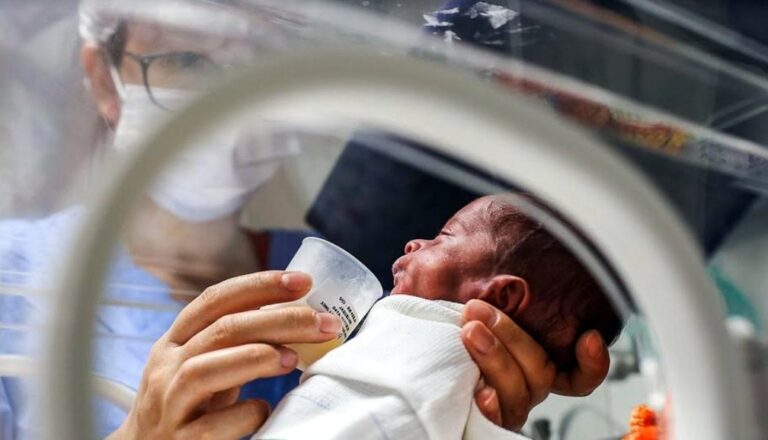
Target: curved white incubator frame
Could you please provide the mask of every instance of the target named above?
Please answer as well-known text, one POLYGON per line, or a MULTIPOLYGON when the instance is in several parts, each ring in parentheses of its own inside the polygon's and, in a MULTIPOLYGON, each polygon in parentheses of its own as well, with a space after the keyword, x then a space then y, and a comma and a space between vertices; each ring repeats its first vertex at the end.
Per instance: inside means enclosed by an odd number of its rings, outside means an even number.
POLYGON ((672 213, 670 208, 639 174, 607 148, 536 103, 440 65, 403 56, 379 56, 354 51, 340 50, 276 56, 255 66, 201 98, 144 141, 114 179, 100 192, 69 261, 78 262, 61 274, 57 319, 50 331, 48 368, 44 380, 50 394, 43 404, 47 439, 79 440, 90 436, 89 405, 73 403, 89 401, 90 332, 95 308, 118 233, 124 225, 134 201, 166 164, 195 138, 248 112, 292 121, 315 115, 360 122, 434 146, 441 152, 521 186, 541 196, 579 228, 609 260, 658 335, 673 411, 673 439, 753 439, 747 414, 751 411, 743 369, 733 346, 729 343, 717 294, 706 275, 702 260, 688 231, 672 213))
MULTIPOLYGON (((131 409, 136 395, 135 391, 119 383, 97 375, 91 375, 93 382, 93 389, 96 394, 105 398, 114 404, 119 408, 127 412, 131 409)), ((0 377, 26 377, 31 375, 39 366, 33 358, 20 355, 2 354, 0 357, 0 377)))

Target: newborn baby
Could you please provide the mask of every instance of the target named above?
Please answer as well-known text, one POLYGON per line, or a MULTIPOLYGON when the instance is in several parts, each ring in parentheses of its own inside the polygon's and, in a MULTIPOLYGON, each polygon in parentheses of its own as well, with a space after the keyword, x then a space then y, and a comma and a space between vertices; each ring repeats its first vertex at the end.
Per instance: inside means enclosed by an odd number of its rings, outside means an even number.
POLYGON ((621 328, 621 320, 597 283, 576 257, 538 223, 519 212, 503 195, 479 198, 458 211, 444 226, 436 238, 429 240, 416 239, 406 244, 405 254, 393 264, 394 285, 391 294, 408 294, 426 298, 465 303, 471 299, 481 299, 501 309, 541 344, 560 370, 566 371, 575 367, 575 343, 583 332, 595 328, 607 342, 613 341, 621 328))
POLYGON ((460 340, 461 305, 473 298, 489 302, 510 316, 543 346, 560 369, 573 368, 576 338, 584 331, 596 328, 606 341, 613 341, 621 328, 621 321, 608 300, 580 262, 539 224, 523 215, 502 196, 488 196, 476 200, 457 212, 433 240, 411 240, 405 247, 405 254, 393 264, 394 287, 391 296, 380 301, 372 308, 357 336, 315 363, 303 375, 301 384, 284 398, 254 439, 369 439, 522 439, 520 435, 498 427, 484 417, 474 402, 473 395, 481 374, 460 340))

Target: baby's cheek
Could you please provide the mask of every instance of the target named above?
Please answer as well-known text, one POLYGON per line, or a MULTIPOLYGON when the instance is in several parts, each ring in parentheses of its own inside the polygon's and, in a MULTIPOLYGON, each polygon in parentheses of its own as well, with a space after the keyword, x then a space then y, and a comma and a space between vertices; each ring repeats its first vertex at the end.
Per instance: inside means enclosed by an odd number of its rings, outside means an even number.
POLYGON ((453 277, 451 273, 438 265, 422 280, 422 290, 425 290, 421 296, 431 299, 440 299, 451 300, 454 287, 453 277))
POLYGON ((452 272, 456 271, 451 267, 450 256, 444 253, 436 252, 431 249, 427 249, 420 252, 412 262, 410 274, 410 279, 414 296, 430 299, 450 299, 452 272))

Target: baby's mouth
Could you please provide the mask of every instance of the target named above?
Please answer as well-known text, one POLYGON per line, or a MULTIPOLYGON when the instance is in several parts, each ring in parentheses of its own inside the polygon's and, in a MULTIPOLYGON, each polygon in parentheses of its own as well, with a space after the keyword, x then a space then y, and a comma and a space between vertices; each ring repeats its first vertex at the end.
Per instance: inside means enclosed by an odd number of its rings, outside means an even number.
POLYGON ((393 285, 394 286, 398 285, 398 280, 404 275, 403 271, 404 271, 402 260, 402 257, 395 261, 396 262, 392 265, 393 285))

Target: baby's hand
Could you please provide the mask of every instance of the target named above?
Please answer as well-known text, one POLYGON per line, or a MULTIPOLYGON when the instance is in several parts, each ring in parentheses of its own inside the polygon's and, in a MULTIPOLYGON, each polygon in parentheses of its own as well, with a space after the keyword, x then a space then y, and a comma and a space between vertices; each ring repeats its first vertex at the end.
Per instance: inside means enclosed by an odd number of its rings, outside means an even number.
POLYGON ((485 380, 486 386, 480 388, 475 395, 477 405, 487 418, 498 425, 510 430, 519 431, 527 420, 530 410, 545 399, 550 392, 572 396, 582 396, 590 394, 606 377, 609 365, 608 351, 598 332, 590 331, 581 335, 576 346, 577 369, 569 373, 558 372, 543 348, 511 319, 494 307, 480 300, 471 300, 463 308, 462 340, 479 368, 485 380))

